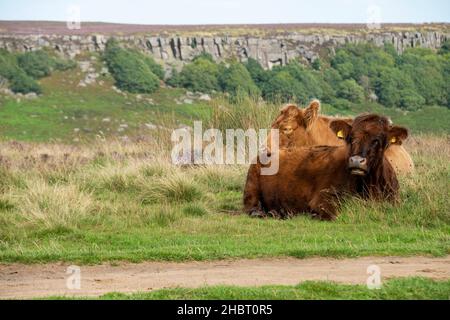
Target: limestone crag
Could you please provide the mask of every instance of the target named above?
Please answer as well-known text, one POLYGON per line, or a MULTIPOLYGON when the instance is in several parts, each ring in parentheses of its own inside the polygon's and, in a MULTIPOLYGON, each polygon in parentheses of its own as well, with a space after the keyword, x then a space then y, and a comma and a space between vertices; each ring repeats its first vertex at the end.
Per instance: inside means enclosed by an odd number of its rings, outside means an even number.
MULTIPOLYGON (((300 57, 310 62, 314 61, 318 56, 320 51, 325 48, 333 50, 340 45, 347 43, 361 43, 370 42, 380 46, 390 42, 399 53, 410 47, 439 48, 443 42, 450 38, 450 34, 445 31, 426 31, 424 32, 377 32, 336 34, 322 35, 296 34, 268 37, 173 37, 134 35, 115 37, 122 45, 145 52, 169 66, 179 67, 185 62, 189 62, 197 55, 203 52, 209 53, 218 61, 233 57, 243 61, 250 57, 256 59, 266 68, 270 68, 275 65, 284 64, 292 59, 300 57)), ((0 39, 0 48, 4 48, 10 51, 30 51, 46 47, 51 47, 65 56, 72 57, 83 52, 94 52, 104 50, 108 36, 100 35, 13 35, 1 34, 0 39)))

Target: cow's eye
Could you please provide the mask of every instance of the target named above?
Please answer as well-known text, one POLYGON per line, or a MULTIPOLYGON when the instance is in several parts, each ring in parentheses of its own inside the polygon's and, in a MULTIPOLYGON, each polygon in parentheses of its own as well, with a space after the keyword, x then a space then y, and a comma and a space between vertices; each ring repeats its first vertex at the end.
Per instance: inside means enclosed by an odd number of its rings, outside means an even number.
POLYGON ((378 140, 374 140, 372 143, 373 148, 374 147, 378 147, 380 142, 378 140))

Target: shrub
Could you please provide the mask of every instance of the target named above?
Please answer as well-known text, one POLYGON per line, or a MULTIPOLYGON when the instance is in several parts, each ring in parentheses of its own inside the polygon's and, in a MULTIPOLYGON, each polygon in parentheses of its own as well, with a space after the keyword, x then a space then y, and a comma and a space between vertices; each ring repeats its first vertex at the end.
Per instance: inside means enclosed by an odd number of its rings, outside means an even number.
POLYGON ((285 67, 281 69, 288 71, 290 74, 298 83, 299 92, 296 94, 300 102, 306 103, 313 98, 322 98, 323 94, 323 85, 319 79, 318 73, 308 69, 299 63, 295 61, 288 63, 285 67))
POLYGON ((263 96, 267 99, 273 101, 281 100, 283 102, 293 101, 298 99, 299 94, 303 96, 303 90, 298 83, 294 77, 292 77, 290 73, 286 71, 281 71, 272 76, 263 86, 263 96))
POLYGON ((404 109, 409 110, 416 110, 420 108, 425 105, 425 98, 424 98, 416 92, 410 89, 407 89, 400 92, 400 97, 399 106, 404 109))
POLYGON ((165 75, 164 68, 153 59, 152 57, 148 56, 145 55, 141 53, 137 53, 137 54, 142 56, 142 58, 147 65, 150 69, 159 79, 163 80, 165 75))
POLYGON ((30 77, 26 74, 20 69, 18 69, 16 73, 9 79, 10 81, 10 88, 13 92, 17 93, 21 93, 25 94, 33 92, 39 94, 43 91, 42 90, 38 83, 32 78, 30 77))
POLYGON ((199 59, 202 59, 207 60, 214 63, 215 62, 212 55, 209 53, 203 52, 193 58, 192 62, 194 62, 199 59))
POLYGON ((349 100, 349 101, 357 103, 362 102, 364 99, 364 90, 356 81, 352 79, 347 79, 349 80, 344 80, 340 85, 338 91, 338 97, 349 100))
POLYGON ((77 63, 76 62, 72 60, 54 59, 53 68, 56 70, 60 71, 64 71, 72 69, 76 67, 77 65, 77 63))
POLYGON ((321 70, 321 62, 319 58, 318 58, 314 60, 311 65, 313 69, 318 71, 321 70))
POLYGON ((258 96, 260 95, 260 91, 254 82, 250 74, 246 68, 240 63, 232 63, 229 67, 224 69, 224 71, 220 74, 219 78, 219 82, 221 87, 223 91, 227 92, 235 96, 241 95, 258 96))
POLYGON ((166 80, 166 84, 167 84, 173 87, 180 87, 183 85, 182 78, 179 72, 174 68, 173 67, 170 77, 166 80))
POLYGON ((19 55, 17 59, 19 67, 23 69, 28 75, 36 79, 38 79, 50 75, 54 62, 52 58, 47 52, 42 50, 27 52, 19 55))
POLYGON ((252 58, 249 58, 244 64, 254 82, 260 89, 264 82, 268 80, 268 74, 259 63, 258 61, 252 58))
POLYGON ((218 81, 219 71, 218 65, 208 59, 203 58, 199 58, 191 63, 184 66, 180 74, 182 86, 189 89, 193 91, 204 92, 209 92, 220 89, 218 81))
POLYGON ((159 88, 159 79, 151 70, 148 64, 135 51, 121 48, 114 40, 109 40, 107 43, 104 57, 108 66, 109 70, 114 78, 118 87, 124 90, 134 93, 151 93, 159 88))

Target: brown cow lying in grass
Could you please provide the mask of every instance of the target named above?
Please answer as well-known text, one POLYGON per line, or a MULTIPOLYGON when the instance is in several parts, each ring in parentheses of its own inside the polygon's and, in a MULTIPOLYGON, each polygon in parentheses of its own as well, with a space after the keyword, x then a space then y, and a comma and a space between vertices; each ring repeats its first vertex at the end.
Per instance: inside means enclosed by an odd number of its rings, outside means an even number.
MULTIPOLYGON (((345 145, 344 141, 335 134, 329 127, 330 122, 338 118, 319 115, 320 109, 320 102, 314 99, 307 108, 301 109, 294 105, 287 105, 281 109, 280 113, 276 120, 272 123, 272 129, 280 129, 279 136, 280 138, 279 147, 284 148, 308 146, 321 145, 338 146, 345 145)), ((401 144, 401 141, 396 141, 389 146, 385 153, 385 155, 395 170, 398 175, 407 174, 414 172, 414 165, 410 156, 401 144)), ((354 120, 351 118, 340 118, 350 123, 354 120)), ((270 136, 268 142, 270 145, 270 136)))
POLYGON ((310 212, 314 216, 324 220, 332 220, 336 218, 338 198, 346 194, 354 194, 365 198, 394 201, 398 198, 398 180, 392 167, 384 156, 384 152, 389 146, 391 141, 401 141, 407 138, 408 134, 407 129, 391 125, 388 118, 373 114, 357 116, 350 125, 346 120, 332 120, 329 126, 333 132, 342 136, 345 142, 345 146, 322 146, 280 149, 279 153, 273 152, 272 157, 279 157, 279 172, 274 175, 260 175, 261 166, 259 162, 250 166, 244 193, 244 206, 246 211, 253 216, 263 216, 270 215, 280 217, 287 217, 300 212, 310 212))

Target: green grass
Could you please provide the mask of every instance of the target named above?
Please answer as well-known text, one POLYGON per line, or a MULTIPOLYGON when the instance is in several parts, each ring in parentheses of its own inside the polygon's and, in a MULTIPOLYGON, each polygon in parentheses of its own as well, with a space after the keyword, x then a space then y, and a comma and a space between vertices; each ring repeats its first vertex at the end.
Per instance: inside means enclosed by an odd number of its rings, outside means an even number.
POLYGON ((148 150, 154 150, 156 146, 147 144, 115 144, 107 143, 70 149, 71 155, 66 159, 67 147, 52 145, 4 144, 2 148, 3 161, 10 164, 0 172, 0 261, 30 263, 56 261, 66 261, 84 263, 98 263, 104 261, 126 260, 135 262, 147 260, 170 260, 175 261, 288 256, 301 258, 315 256, 350 257, 373 255, 425 255, 442 256, 450 253, 450 214, 448 210, 449 146, 445 137, 422 136, 417 138, 410 149, 417 166, 417 174, 402 178, 401 202, 397 206, 349 198, 343 202, 338 220, 334 222, 316 221, 307 216, 299 216, 289 220, 253 219, 242 213, 242 190, 245 179, 246 167, 224 166, 180 168, 168 164, 153 153, 147 154, 148 150), (36 153, 36 149, 51 155, 45 161, 36 153))
MULTIPOLYGON (((39 80, 44 93, 36 99, 16 98, 0 95, 0 136, 4 139, 13 139, 23 141, 53 141, 72 142, 74 138, 83 141, 89 141, 98 136, 104 137, 135 136, 141 134, 152 135, 152 131, 145 126, 146 123, 171 127, 181 124, 191 124, 193 119, 200 119, 210 114, 210 109, 207 102, 194 99, 191 104, 185 102, 185 90, 179 89, 160 88, 153 94, 121 94, 112 89, 114 82, 110 76, 101 76, 97 79, 97 83, 80 88, 78 84, 85 76, 79 68, 62 72, 55 72, 49 77, 39 80), (126 124, 125 128, 119 126, 126 124)), ((101 69, 101 64, 96 62, 96 70, 101 69)))
MULTIPOLYGON (((254 220, 242 213, 242 194, 247 168, 241 166, 180 168, 168 165, 169 131, 144 129, 146 122, 170 128, 198 119, 206 120, 205 128, 211 125, 221 128, 238 127, 267 127, 278 112, 279 105, 261 105, 250 100, 241 101, 241 106, 230 106, 225 98, 216 98, 210 103, 194 99, 191 104, 183 102, 187 94, 183 89, 162 88, 150 95, 119 94, 110 88, 114 84, 109 76, 98 78, 104 83, 78 88, 77 83, 84 77, 78 69, 57 73, 40 81, 45 94, 34 100, 0 97, 0 135, 3 141, 14 140, 40 143, 4 142, 0 147, 0 262, 33 262, 66 261, 86 263, 119 260, 139 261, 148 260, 194 260, 286 256, 300 257, 315 256, 351 257, 369 255, 445 255, 450 253, 450 221, 448 183, 450 175, 449 160, 449 139, 450 109, 435 107, 405 114, 396 110, 386 109, 377 104, 353 106, 344 112, 327 105, 322 106, 325 113, 352 114, 371 110, 391 115, 395 122, 407 125, 413 130, 413 138, 407 148, 411 152, 417 167, 417 174, 402 179, 401 203, 397 206, 354 200, 344 201, 339 219, 332 223, 315 221, 304 215, 290 220, 254 220), (153 138, 141 142, 117 143, 117 138, 138 135, 153 138), (422 131, 432 131, 439 135, 416 135, 422 131), (105 141, 92 142, 96 136, 108 137, 105 141), (90 143, 70 144, 75 139, 90 143)), ((93 63, 97 70, 102 67, 98 57, 93 63)))
MULTIPOLYGON (((307 281, 295 286, 273 286, 251 287, 219 286, 206 287, 193 289, 181 288, 159 290, 129 294, 117 293, 108 293, 95 299, 110 300, 203 300, 281 300, 339 300, 343 299, 350 300, 432 300, 450 300, 450 281, 435 281, 423 278, 399 278, 385 281, 380 289, 369 289, 363 285, 347 285, 330 282, 323 282, 307 281)), ((72 299, 65 297, 50 297, 47 299, 72 299)))

